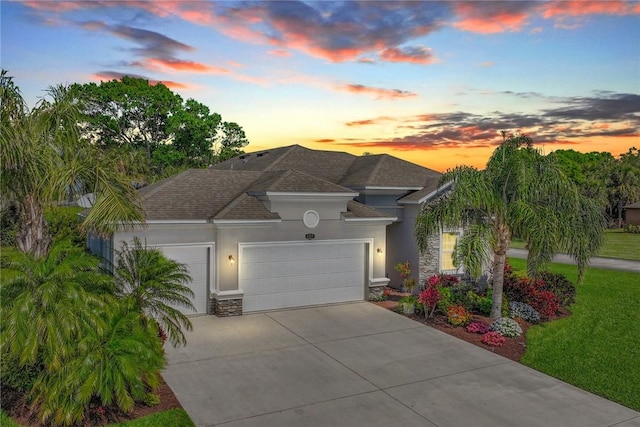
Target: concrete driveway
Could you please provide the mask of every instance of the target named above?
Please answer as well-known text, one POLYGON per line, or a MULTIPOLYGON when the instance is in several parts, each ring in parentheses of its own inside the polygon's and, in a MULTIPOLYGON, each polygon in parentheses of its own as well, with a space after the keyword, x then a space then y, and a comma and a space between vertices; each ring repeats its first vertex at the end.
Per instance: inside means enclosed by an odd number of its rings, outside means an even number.
POLYGON ((255 314, 232 318, 193 317, 194 331, 188 334, 188 346, 179 349, 167 348, 169 364, 163 375, 197 426, 483 426, 564 426, 597 426, 640 427, 640 413, 581 390, 548 376, 367 302, 255 314))

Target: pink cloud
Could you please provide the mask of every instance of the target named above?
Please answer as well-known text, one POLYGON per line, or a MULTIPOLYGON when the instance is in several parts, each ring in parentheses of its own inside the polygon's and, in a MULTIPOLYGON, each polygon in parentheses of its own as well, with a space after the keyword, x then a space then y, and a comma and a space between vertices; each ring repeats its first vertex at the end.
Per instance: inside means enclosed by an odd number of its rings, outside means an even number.
POLYGON ((367 94, 375 96, 376 99, 383 100, 395 100, 419 96, 415 93, 397 89, 389 89, 372 87, 359 84, 348 84, 337 87, 338 90, 344 91, 357 94, 367 94))
POLYGON ((529 16, 532 3, 526 2, 473 2, 468 1, 454 3, 455 14, 460 19, 452 24, 456 28, 465 31, 484 34, 500 33, 508 31, 519 31, 527 24, 527 20, 529 16))
POLYGON ((273 49, 268 52, 268 54, 272 56, 283 57, 288 57, 292 56, 291 52, 288 51, 283 49, 273 49))
POLYGON ((625 15, 640 14, 640 5, 636 2, 630 2, 617 0, 601 1, 580 1, 573 0, 569 1, 554 1, 542 4, 541 6, 543 18, 550 18, 558 16, 580 16, 601 14, 612 15, 625 15))
POLYGON ((145 68, 156 69, 166 68, 177 71, 200 73, 217 74, 226 74, 231 72, 227 69, 208 65, 193 61, 180 60, 176 59, 149 58, 141 62, 141 63, 145 68))
POLYGON ((436 58, 433 54, 431 49, 423 46, 415 46, 406 48, 390 47, 385 49, 379 54, 382 60, 390 62, 399 62, 419 64, 432 64, 440 61, 436 58))

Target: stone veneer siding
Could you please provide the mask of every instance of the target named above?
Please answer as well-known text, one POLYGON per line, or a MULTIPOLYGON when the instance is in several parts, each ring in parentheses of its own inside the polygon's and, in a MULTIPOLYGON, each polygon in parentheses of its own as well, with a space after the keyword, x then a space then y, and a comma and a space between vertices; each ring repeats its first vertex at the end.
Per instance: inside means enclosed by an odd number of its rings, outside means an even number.
POLYGON ((214 314, 219 317, 224 317, 241 316, 243 313, 243 302, 241 298, 235 299, 221 299, 213 298, 211 301, 211 306, 210 311, 214 314))
POLYGON ((439 273, 439 255, 440 234, 433 234, 428 239, 426 251, 419 254, 419 270, 418 285, 419 287, 423 286, 428 278, 433 275, 439 273))

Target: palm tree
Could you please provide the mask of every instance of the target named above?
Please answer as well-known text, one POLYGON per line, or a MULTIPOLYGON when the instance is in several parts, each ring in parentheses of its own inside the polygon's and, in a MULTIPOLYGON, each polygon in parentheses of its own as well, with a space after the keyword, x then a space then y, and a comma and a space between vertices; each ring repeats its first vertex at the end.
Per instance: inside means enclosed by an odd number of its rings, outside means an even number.
POLYGON ((157 329, 141 323, 139 315, 114 301, 112 309, 103 313, 100 328, 86 328, 77 343, 75 351, 68 357, 64 365, 52 370, 49 374, 40 376, 35 383, 31 394, 38 407, 40 417, 43 422, 52 420, 59 425, 74 425, 83 421, 92 402, 98 403, 105 407, 116 407, 125 412, 131 411, 137 401, 145 401, 148 394, 156 390, 160 384, 160 370, 164 368, 166 362, 157 333, 157 329))
POLYGON ((115 295, 126 300, 130 305, 131 309, 143 315, 145 319, 152 319, 166 332, 171 343, 175 346, 187 344, 182 329, 191 330, 192 325, 189 319, 176 307, 180 306, 196 312, 191 300, 194 295, 192 290, 184 284, 191 282, 187 267, 183 264, 171 259, 166 258, 159 249, 147 247, 146 242, 142 244, 139 238, 135 237, 132 246, 123 241, 121 249, 116 251, 116 258, 114 274, 116 288, 115 295))
POLYGON ((504 265, 512 237, 516 235, 528 242, 529 255, 527 262, 528 274, 535 275, 558 251, 565 251, 575 258, 581 276, 588 262, 602 244, 606 223, 603 212, 597 205, 580 194, 575 187, 556 166, 550 156, 543 156, 533 148, 531 139, 523 135, 506 137, 503 133, 503 142, 494 152, 488 162, 485 170, 478 170, 472 167, 460 166, 445 173, 440 181, 442 185, 452 183, 451 191, 431 203, 424 205, 416 221, 415 233, 417 242, 422 251, 426 249, 429 236, 444 229, 463 226, 465 230, 456 249, 455 258, 467 268, 472 276, 477 277, 481 274, 483 267, 491 262, 493 297, 491 317, 500 317, 501 311, 504 265))
POLYGON ((2 311, 0 341, 3 353, 25 366, 40 363, 47 367, 59 367, 75 348, 82 331, 88 327, 98 328, 99 319, 96 314, 104 308, 103 295, 108 288, 109 277, 98 273, 99 260, 67 242, 63 242, 53 246, 45 259, 36 259, 31 255, 15 251, 8 255, 11 259, 7 270, 3 269, 2 284, 2 311))
POLYGON ((2 166, 0 185, 4 201, 13 201, 19 209, 19 225, 16 239, 19 249, 40 258, 46 256, 51 242, 44 216, 44 208, 67 199, 69 195, 93 192, 96 197, 93 207, 83 221, 83 230, 92 229, 104 235, 118 228, 127 229, 142 221, 142 215, 137 203, 137 195, 130 182, 96 146, 79 140, 79 113, 64 86, 50 87, 47 92, 48 98, 42 100, 29 112, 19 90, 3 70, 0 82, 0 95, 2 99, 0 127, 0 155, 2 166))

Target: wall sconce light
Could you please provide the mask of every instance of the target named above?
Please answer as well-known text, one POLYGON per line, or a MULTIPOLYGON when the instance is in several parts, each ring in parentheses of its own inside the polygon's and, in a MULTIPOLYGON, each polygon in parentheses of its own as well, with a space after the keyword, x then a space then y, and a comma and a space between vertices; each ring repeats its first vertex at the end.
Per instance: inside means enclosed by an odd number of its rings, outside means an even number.
POLYGON ((382 255, 383 254, 383 250, 381 248, 377 248, 376 252, 377 252, 378 255, 382 255))
POLYGON ((229 263, 233 265, 234 261, 235 261, 235 257, 234 259, 233 255, 229 255, 228 257, 229 263))

